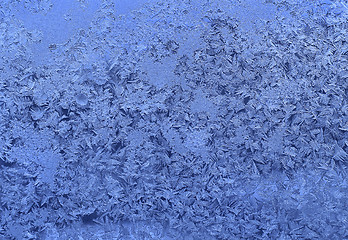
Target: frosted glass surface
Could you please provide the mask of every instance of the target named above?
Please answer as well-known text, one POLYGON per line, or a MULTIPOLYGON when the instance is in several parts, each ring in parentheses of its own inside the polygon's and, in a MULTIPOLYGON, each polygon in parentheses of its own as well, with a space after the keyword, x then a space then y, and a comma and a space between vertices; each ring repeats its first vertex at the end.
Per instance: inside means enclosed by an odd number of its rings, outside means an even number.
POLYGON ((348 4, 346 0, 218 0, 132 0, 2 0, 0 4, 0 240, 137 239, 160 240, 227 239, 348 239, 347 225, 348 107, 348 4))

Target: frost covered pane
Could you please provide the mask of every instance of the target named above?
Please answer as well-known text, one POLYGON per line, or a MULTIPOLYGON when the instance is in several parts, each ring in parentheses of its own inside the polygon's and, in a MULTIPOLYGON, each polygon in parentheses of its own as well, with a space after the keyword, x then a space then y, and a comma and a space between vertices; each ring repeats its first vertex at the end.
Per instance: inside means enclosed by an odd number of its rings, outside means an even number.
POLYGON ((294 1, 290 0, 252 1, 152 1, 65 1, 28 0, 24 1, 4 1, 0 3, 0 187, 0 236, 4 239, 303 239, 346 239, 346 217, 348 146, 347 28, 345 3, 337 0, 294 1))

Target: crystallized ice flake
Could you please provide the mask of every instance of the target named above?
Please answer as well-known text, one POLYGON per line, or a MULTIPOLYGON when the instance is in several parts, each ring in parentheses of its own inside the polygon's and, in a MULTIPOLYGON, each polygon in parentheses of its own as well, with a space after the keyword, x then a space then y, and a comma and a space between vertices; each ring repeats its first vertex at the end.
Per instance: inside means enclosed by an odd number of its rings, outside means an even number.
POLYGON ((80 93, 76 95, 76 103, 81 106, 86 106, 88 103, 88 99, 86 95, 81 93, 80 93))
POLYGON ((336 142, 335 148, 335 152, 333 158, 338 161, 347 162, 348 160, 348 152, 347 154, 345 150, 343 150, 336 142))
POLYGON ((32 119, 36 121, 37 120, 41 119, 43 116, 45 112, 42 108, 38 107, 34 107, 36 108, 31 109, 31 113, 30 111, 32 119))

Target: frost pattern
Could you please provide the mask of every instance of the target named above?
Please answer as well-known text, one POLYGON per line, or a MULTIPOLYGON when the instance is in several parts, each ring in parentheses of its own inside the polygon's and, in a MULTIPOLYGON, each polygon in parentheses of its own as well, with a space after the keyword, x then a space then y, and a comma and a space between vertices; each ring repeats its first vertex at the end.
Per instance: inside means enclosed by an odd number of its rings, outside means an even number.
MULTIPOLYGON (((46 14, 52 8, 52 1, 4 1, 0 3, 0 108, 0 236, 6 239, 344 239, 348 236, 345 226, 347 192, 348 136, 348 76, 346 68, 348 59, 346 5, 339 1, 314 1, 311 5, 295 0, 273 0, 263 3, 277 8, 274 20, 258 21, 254 32, 245 30, 234 9, 244 6, 236 1, 165 1, 151 2, 126 15, 116 16, 114 0, 103 0, 89 27, 78 31, 65 43, 52 43, 48 48, 50 60, 39 66, 35 64, 32 46, 44 37, 39 29, 30 31, 12 14, 11 9, 21 3, 34 13, 46 14)), ((89 1, 79 1, 82 7, 86 7, 89 1)))

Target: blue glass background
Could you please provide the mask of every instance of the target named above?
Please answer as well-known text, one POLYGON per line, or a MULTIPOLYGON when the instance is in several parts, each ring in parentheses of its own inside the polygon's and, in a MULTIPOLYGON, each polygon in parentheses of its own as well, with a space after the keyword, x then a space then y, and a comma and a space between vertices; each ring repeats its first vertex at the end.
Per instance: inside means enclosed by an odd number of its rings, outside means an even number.
POLYGON ((222 0, 144 1, 108 0, 5 0, 0 2, 0 239, 257 239, 348 239, 347 225, 348 105, 348 3, 344 0, 315 0, 311 1, 287 0, 222 0))

